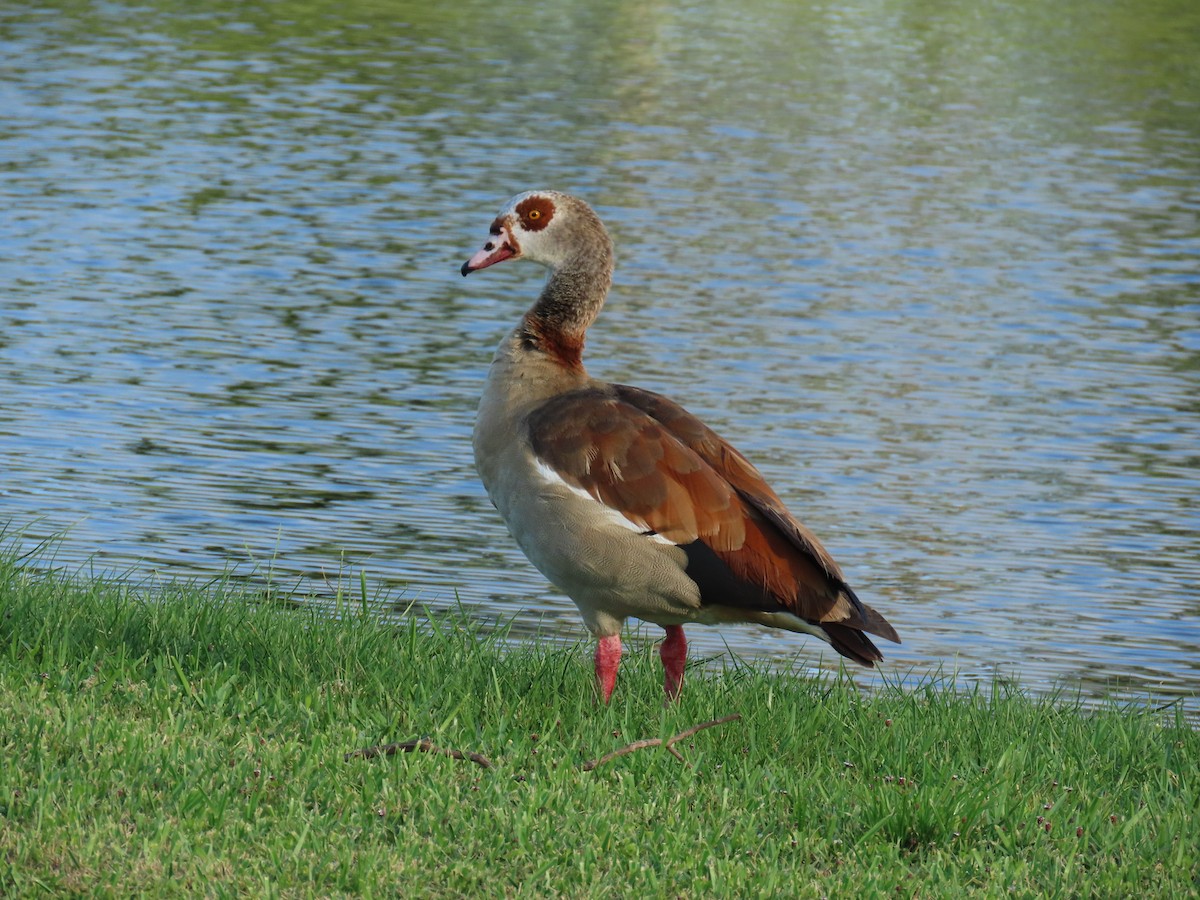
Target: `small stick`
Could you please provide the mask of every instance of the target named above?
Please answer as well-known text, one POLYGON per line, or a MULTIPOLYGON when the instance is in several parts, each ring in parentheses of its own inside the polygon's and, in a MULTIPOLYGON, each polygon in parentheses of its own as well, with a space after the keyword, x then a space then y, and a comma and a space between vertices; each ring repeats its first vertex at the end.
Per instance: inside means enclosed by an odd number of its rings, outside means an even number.
POLYGON ((614 759, 631 753, 641 749, 662 745, 677 759, 686 765, 690 765, 682 755, 675 749, 674 744, 693 735, 702 730, 733 721, 740 720, 740 714, 732 714, 721 718, 697 724, 678 733, 665 741, 659 738, 653 738, 636 741, 609 753, 597 759, 586 762, 581 767, 583 771, 590 771, 614 759))
MULTIPOLYGON (((664 742, 659 738, 652 738, 636 741, 603 756, 598 759, 587 762, 582 765, 582 771, 590 771, 611 760, 648 747, 659 746, 664 742)), ((680 755, 676 751, 675 756, 680 755)))
POLYGON ((702 730, 719 725, 734 721, 740 720, 740 714, 732 714, 721 718, 697 724, 675 735, 666 742, 668 748, 675 743, 691 736, 702 730))
POLYGON ((486 769, 491 768, 493 764, 485 755, 474 752, 463 752, 458 750, 438 747, 427 738, 420 738, 402 742, 365 748, 349 752, 343 756, 346 761, 355 758, 371 759, 380 756, 390 756, 400 752, 426 752, 461 760, 467 759, 486 769))

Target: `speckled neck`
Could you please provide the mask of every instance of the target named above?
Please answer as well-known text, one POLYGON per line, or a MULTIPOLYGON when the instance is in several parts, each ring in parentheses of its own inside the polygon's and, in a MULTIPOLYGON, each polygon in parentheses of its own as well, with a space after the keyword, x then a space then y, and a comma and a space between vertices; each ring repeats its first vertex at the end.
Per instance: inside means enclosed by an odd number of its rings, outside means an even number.
POLYGON ((551 355, 568 368, 582 370, 582 353, 586 331, 598 316, 611 285, 614 261, 611 241, 598 219, 590 209, 584 207, 587 215, 581 218, 580 227, 573 231, 573 241, 579 249, 553 270, 537 301, 523 319, 523 334, 527 348, 540 350, 551 355))

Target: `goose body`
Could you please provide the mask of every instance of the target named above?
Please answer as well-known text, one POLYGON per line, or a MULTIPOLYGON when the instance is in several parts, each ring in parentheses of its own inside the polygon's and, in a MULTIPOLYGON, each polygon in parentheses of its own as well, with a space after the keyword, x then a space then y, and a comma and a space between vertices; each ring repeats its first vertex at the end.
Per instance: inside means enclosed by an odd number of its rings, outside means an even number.
POLYGON ((489 241, 462 268, 463 275, 518 257, 548 266, 551 275, 536 302, 496 350, 485 385, 473 437, 476 466, 486 490, 521 549, 540 572, 575 602, 589 631, 599 639, 595 660, 598 687, 605 703, 613 692, 621 653, 620 632, 625 619, 634 617, 663 626, 667 637, 660 648, 667 696, 675 697, 681 689, 687 648, 682 625, 748 622, 815 635, 849 658, 868 666, 883 658, 866 633, 899 642, 895 629, 877 612, 861 603, 815 535, 796 520, 750 462, 683 407, 656 393, 590 378, 581 360, 585 333, 600 311, 610 286, 613 263, 612 244, 598 217, 583 200, 558 192, 534 190, 514 197, 491 225, 489 241))

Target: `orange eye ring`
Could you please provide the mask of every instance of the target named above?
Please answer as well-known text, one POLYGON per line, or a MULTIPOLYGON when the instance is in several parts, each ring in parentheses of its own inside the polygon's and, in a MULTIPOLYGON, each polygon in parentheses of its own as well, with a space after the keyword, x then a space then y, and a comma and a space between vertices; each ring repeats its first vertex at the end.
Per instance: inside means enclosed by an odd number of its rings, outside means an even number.
POLYGON ((537 209, 533 209, 528 212, 528 218, 534 221, 540 218, 542 213, 537 209))

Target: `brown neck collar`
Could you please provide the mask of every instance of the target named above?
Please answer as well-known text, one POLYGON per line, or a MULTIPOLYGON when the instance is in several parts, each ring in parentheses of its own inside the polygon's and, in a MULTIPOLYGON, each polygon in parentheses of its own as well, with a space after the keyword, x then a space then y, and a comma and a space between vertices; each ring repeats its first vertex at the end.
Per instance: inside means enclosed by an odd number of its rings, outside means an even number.
POLYGON ((563 267, 553 272, 537 301, 523 319, 522 334, 525 346, 545 353, 568 370, 583 372, 582 355, 587 328, 595 321, 604 303, 611 282, 612 264, 611 254, 606 254, 563 267))

